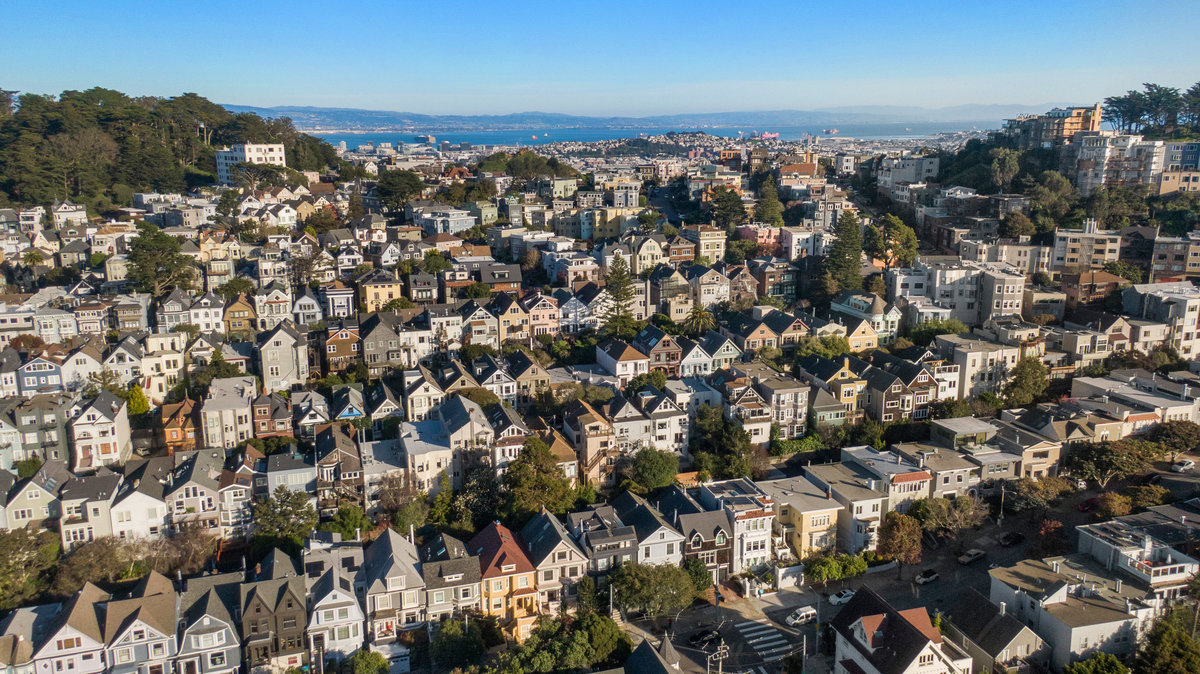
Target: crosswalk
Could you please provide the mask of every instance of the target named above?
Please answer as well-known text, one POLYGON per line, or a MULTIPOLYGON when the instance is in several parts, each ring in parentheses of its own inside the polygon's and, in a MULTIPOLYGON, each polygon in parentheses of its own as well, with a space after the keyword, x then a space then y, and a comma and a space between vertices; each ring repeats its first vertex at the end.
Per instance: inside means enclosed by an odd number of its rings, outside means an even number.
MULTIPOLYGON (((795 648, 790 637, 782 632, 776 627, 769 624, 751 621, 742 621, 735 624, 745 641, 765 663, 770 663, 780 660, 789 652, 795 648)), ((748 670, 757 674, 757 670, 748 670)), ((761 668, 764 674, 767 670, 761 668)))

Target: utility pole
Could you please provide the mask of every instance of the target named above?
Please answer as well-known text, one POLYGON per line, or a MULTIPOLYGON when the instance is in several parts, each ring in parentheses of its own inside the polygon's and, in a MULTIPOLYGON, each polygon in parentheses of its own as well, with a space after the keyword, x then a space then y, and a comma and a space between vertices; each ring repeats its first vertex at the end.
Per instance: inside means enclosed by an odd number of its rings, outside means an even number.
POLYGON ((728 647, 722 640, 721 644, 714 653, 708 655, 706 659, 706 674, 709 674, 711 665, 714 660, 717 662, 717 674, 723 674, 723 660, 727 658, 729 653, 728 647))
POLYGON ((997 522, 997 526, 1002 525, 1003 517, 1003 512, 1005 492, 1005 481, 1001 479, 1001 492, 1000 505, 998 513, 997 522))

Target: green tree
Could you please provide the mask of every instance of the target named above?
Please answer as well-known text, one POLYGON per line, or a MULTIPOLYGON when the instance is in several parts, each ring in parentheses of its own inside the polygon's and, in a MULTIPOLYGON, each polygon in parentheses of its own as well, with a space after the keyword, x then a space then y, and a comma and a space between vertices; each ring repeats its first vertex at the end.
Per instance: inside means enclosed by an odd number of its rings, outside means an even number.
POLYGON ((544 507, 556 514, 563 514, 573 503, 573 492, 546 443, 536 437, 531 437, 526 440, 518 457, 510 463, 503 476, 503 484, 507 493, 507 510, 513 522, 520 526, 544 507))
POLYGON ((1018 152, 1014 150, 1005 148, 993 148, 988 155, 992 158, 991 169, 991 180, 1001 192, 1008 192, 1020 169, 1018 152))
POLYGON ((1143 510, 1155 506, 1170 503, 1174 497, 1168 488, 1157 485, 1142 485, 1127 488, 1125 492, 1130 499, 1132 508, 1136 510, 1143 510))
POLYGON ((35 248, 31 248, 24 253, 21 259, 25 266, 30 267, 34 267, 43 263, 45 259, 41 251, 35 248))
POLYGON ((1159 618, 1144 638, 1135 661, 1136 671, 1145 673, 1178 674, 1200 672, 1200 645, 1186 632, 1175 625, 1170 619, 1159 618))
POLYGON ((1149 438, 1160 445, 1166 453, 1170 454, 1170 461, 1175 462, 1185 452, 1200 449, 1200 424, 1185 420, 1174 420, 1161 423, 1153 429, 1149 438))
POLYGON ((1132 501, 1130 497, 1123 494, 1112 492, 1105 492, 1099 495, 1097 513, 1102 519, 1111 519, 1129 514, 1132 510, 1132 501))
POLYGON ((782 206, 779 199, 778 189, 773 176, 768 175, 760 186, 758 194, 758 202, 756 206, 755 215, 755 220, 774 226, 781 227, 784 223, 782 206))
POLYGON ((47 588, 50 572, 58 558, 60 547, 58 536, 53 531, 19 528, 0 531, 0 610, 7 611, 28 604, 47 588))
POLYGON ((386 659, 382 654, 364 647, 350 656, 347 661, 350 671, 354 674, 386 674, 389 670, 389 665, 386 659))
POLYGON ((920 564, 922 548, 921 537, 922 533, 920 524, 915 518, 893 511, 886 514, 880 532, 877 550, 881 557, 898 561, 898 577, 902 577, 903 566, 920 564))
POLYGON ((145 414, 150 411, 150 405, 141 386, 135 383, 128 391, 128 408, 127 413, 131 416, 137 416, 145 414))
POLYGON ((344 504, 339 507, 332 520, 321 524, 318 528, 322 531, 340 533, 343 540, 357 540, 372 530, 375 526, 359 506, 351 504, 344 504))
POLYGON ((917 257, 918 241, 915 231, 895 215, 889 214, 883 217, 879 226, 867 226, 864 241, 864 249, 870 257, 884 261, 887 266, 911 266, 917 257))
POLYGON ((699 303, 695 303, 684 322, 684 327, 687 332, 694 337, 699 337, 704 335, 710 330, 715 330, 717 323, 716 318, 710 310, 705 306, 699 303))
POLYGON ((703 593, 713 585, 711 573, 704 563, 698 557, 692 557, 687 559, 683 562, 682 567, 687 573, 691 580, 697 593, 703 593))
POLYGON ((1074 476, 1087 480, 1093 480, 1104 490, 1112 479, 1121 479, 1148 470, 1152 461, 1163 451, 1157 444, 1133 438, 1127 438, 1117 441, 1093 443, 1082 443, 1074 447, 1068 456, 1066 463, 1074 476))
POLYGON ((1136 265, 1126 261, 1119 260, 1106 263, 1103 268, 1104 271, 1121 277, 1134 284, 1141 283, 1143 279, 1143 269, 1136 265))
POLYGON ((727 187, 721 186, 712 191, 713 220, 716 226, 731 232, 747 221, 747 213, 740 197, 737 192, 727 187))
POLYGON ((943 334, 961 334, 969 332, 969 328, 959 320, 951 318, 952 319, 933 319, 914 325, 908 332, 909 339, 915 344, 925 346, 932 344, 936 336, 943 334))
POLYGON ((1064 674, 1128 674, 1130 670, 1113 655, 1105 652, 1097 652, 1087 659, 1065 665, 1064 674))
POLYGON ((862 264, 863 239, 859 218, 852 212, 844 210, 839 217, 835 229, 835 240, 831 246, 823 262, 823 269, 829 273, 840 289, 861 290, 863 284, 862 264))
POLYGON ((439 477, 439 490, 433 498, 429 511, 429 522, 444 526, 450 523, 451 519, 454 496, 451 479, 446 471, 442 471, 439 477))
POLYGON ((486 283, 480 282, 475 282, 470 285, 465 287, 463 291, 463 297, 470 299, 483 299, 488 298, 492 295, 491 286, 486 283))
POLYGON ((382 205, 390 211, 402 211, 411 198, 418 195, 424 190, 425 186, 421 177, 412 171, 402 170, 389 170, 383 172, 379 177, 376 187, 376 194, 382 205))
POLYGON ((664 390, 667 383, 666 372, 660 369, 656 369, 636 376, 630 380, 627 390, 632 393, 637 392, 648 386, 652 386, 660 391, 664 390))
POLYGON ((648 447, 640 450, 634 456, 630 477, 635 483, 648 490, 660 488, 672 484, 678 472, 679 464, 679 456, 673 452, 648 447))
POLYGON ((1015 211, 1006 215, 1002 222, 1001 231, 1001 235, 1009 238, 1018 239, 1023 236, 1032 236, 1037 232, 1034 224, 1025 214, 1015 211))
POLYGON ((1034 402, 1045 390, 1048 384, 1048 370, 1042 362, 1034 358, 1027 357, 1020 360, 1011 372, 1011 378, 1004 391, 1006 404, 1010 407, 1024 407, 1034 402))
POLYGON ((166 234, 156 227, 145 223, 139 223, 139 235, 129 243, 129 264, 127 276, 139 290, 150 293, 154 298, 160 298, 173 288, 190 288, 194 278, 192 260, 180 252, 180 242, 178 238, 166 234))
POLYGON ((216 293, 228 301, 232 301, 240 295, 244 294, 249 295, 253 293, 255 288, 254 283, 249 279, 241 277, 235 277, 226 283, 220 286, 216 289, 216 293))
POLYGON ((481 387, 470 387, 472 388, 461 389, 458 393, 463 397, 474 402, 482 408, 485 409, 492 406, 501 404, 500 398, 488 389, 481 387))
POLYGON ((316 527, 318 518, 307 493, 290 490, 281 484, 273 494, 256 501, 253 507, 256 543, 264 548, 279 547, 292 552, 298 551, 302 547, 303 542, 316 527))
POLYGON ((658 229, 659 216, 658 212, 652 209, 648 209, 639 213, 637 217, 639 227, 643 234, 650 234, 656 232, 658 229))
POLYGON ((605 288, 606 299, 602 321, 604 332, 610 336, 623 339, 629 339, 637 335, 637 324, 632 313, 632 305, 635 295, 632 276, 627 262, 619 252, 616 253, 608 271, 605 288))
POLYGON ((801 337, 797 344, 796 357, 798 359, 811 355, 815 355, 830 359, 834 359, 851 352, 850 346, 846 338, 839 335, 831 335, 822 337, 807 336, 801 337))
POLYGON ((473 621, 469 627, 462 620, 448 619, 439 622, 435 628, 436 632, 430 643, 430 654, 439 671, 448 671, 452 669, 466 667, 479 661, 485 650, 483 637, 477 621, 473 621))
POLYGON ((695 595, 695 586, 688 572, 679 566, 663 565, 644 565, 637 562, 628 562, 621 565, 611 573, 611 587, 616 605, 627 611, 639 611, 656 618, 664 616, 689 606, 695 595))

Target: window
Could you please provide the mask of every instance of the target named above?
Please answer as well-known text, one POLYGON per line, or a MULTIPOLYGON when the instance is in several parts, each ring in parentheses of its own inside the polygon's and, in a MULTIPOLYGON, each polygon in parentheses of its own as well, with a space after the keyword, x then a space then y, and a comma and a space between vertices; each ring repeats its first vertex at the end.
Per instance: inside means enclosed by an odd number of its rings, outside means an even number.
POLYGON ((445 595, 444 591, 435 591, 434 594, 434 603, 441 604, 439 603, 444 603, 445 599, 445 595))
POLYGON ((224 666, 226 663, 226 654, 223 652, 209 654, 209 665, 215 667, 224 666))
POLYGON ((130 663, 133 659, 133 649, 128 648, 117 649, 116 656, 117 663, 130 663))
POLYGON ((80 647, 81 643, 81 637, 71 637, 69 638, 61 639, 56 641, 56 649, 61 651, 80 647))

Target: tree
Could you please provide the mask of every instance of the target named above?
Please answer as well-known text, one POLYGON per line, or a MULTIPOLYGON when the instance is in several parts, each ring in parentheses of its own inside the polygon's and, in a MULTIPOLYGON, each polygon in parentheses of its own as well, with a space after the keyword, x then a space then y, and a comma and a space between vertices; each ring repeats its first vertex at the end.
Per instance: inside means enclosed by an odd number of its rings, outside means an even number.
POLYGON ((1006 404, 1010 407, 1024 407, 1035 401, 1045 390, 1048 384, 1048 370, 1042 362, 1034 358, 1025 357, 1021 359, 1013 369, 1011 373, 1011 378, 1004 391, 1006 404))
POLYGON ((141 550, 134 549, 131 544, 108 535, 78 546, 60 560, 51 588, 53 594, 60 597, 71 597, 87 583, 110 583, 120 579, 134 575, 134 566, 142 556, 141 550))
POLYGON ((1135 660, 1136 671, 1148 673, 1177 674, 1200 672, 1200 646, 1186 632, 1164 616, 1158 619, 1146 635, 1135 660))
POLYGON ((660 369, 656 369, 645 373, 640 374, 631 379, 627 387, 627 391, 634 393, 639 391, 648 386, 652 386, 660 391, 664 390, 667 383, 666 372, 660 369))
POLYGON ((679 464, 679 457, 673 452, 648 447, 640 450, 635 454, 632 464, 631 479, 643 488, 650 490, 668 486, 673 482, 678 472, 679 464))
POLYGON ((866 560, 861 556, 841 553, 834 555, 824 555, 804 560, 804 567, 805 579, 813 583, 824 584, 833 581, 841 580, 865 573, 868 567, 866 560))
POLYGON ((1128 674, 1130 670, 1113 655, 1105 652, 1097 652, 1087 659, 1065 665, 1064 674, 1128 674))
POLYGON ((1084 443, 1075 447, 1068 457, 1066 463, 1072 474, 1082 479, 1094 481, 1104 490, 1111 480, 1124 478, 1148 470, 1152 461, 1163 449, 1154 443, 1132 438, 1127 438, 1118 441, 1091 443, 1084 443))
POLYGON ((339 507, 332 520, 321 524, 318 528, 322 531, 340 533, 343 540, 360 540, 362 535, 372 530, 375 526, 359 506, 351 504, 344 504, 339 507))
POLYGON ((717 322, 715 317, 711 311, 705 306, 699 303, 695 303, 684 322, 684 328, 692 337, 699 337, 716 328, 717 322))
POLYGON ((216 293, 224 298, 227 302, 235 299, 240 295, 244 294, 249 295, 254 292, 255 287, 253 282, 249 279, 241 277, 235 277, 226 283, 220 286, 216 289, 216 293))
POLYGON ((191 258, 180 253, 180 242, 178 238, 166 234, 156 227, 146 223, 138 223, 139 235, 129 243, 129 264, 127 276, 139 290, 150 293, 155 299, 160 298, 173 288, 189 288, 194 278, 191 258))
POLYGON ((128 391, 128 408, 127 412, 129 416, 136 416, 145 414, 150 411, 150 407, 149 402, 141 386, 135 383, 128 391))
POLYGON ((860 290, 863 284, 862 269, 862 261, 863 241, 860 221, 853 212, 843 211, 839 217, 835 229, 835 240, 831 246, 823 262, 823 269, 829 273, 839 289, 860 290))
POLYGON ((927 346, 933 343, 935 337, 942 334, 961 334, 969 332, 969 328, 957 319, 952 318, 948 319, 932 319, 915 325, 909 330, 908 337, 915 345, 927 346))
POLYGON ((658 228, 659 216, 658 212, 652 209, 642 211, 638 214, 637 219, 639 224, 639 228, 643 234, 651 234, 657 231, 658 228))
POLYGON ((1136 265, 1126 261, 1119 260, 1106 263, 1103 268, 1104 271, 1121 277, 1135 284, 1143 282, 1143 269, 1136 265))
POLYGON ((439 474, 439 490, 434 497, 429 510, 429 522, 440 525, 448 525, 451 520, 454 497, 450 475, 444 470, 439 474))
POLYGON ((430 653, 439 671, 446 671, 458 667, 465 667, 479 661, 485 649, 483 637, 477 621, 473 621, 469 627, 462 620, 446 619, 437 624, 434 636, 430 643, 430 653))
POLYGON ((745 223, 747 219, 747 214, 740 195, 729 187, 721 186, 712 191, 713 220, 716 226, 731 232, 739 226, 745 223))
POLYGON ((1174 497, 1168 488, 1157 485, 1131 486, 1124 491, 1131 501, 1131 507, 1135 510, 1143 510, 1155 506, 1170 503, 1174 497))
POLYGON ((1001 231, 1001 235, 1009 238, 1018 239, 1023 236, 1032 236, 1037 232, 1034 223, 1024 214, 1018 211, 1014 211, 1006 215, 1002 222, 1001 231))
POLYGON ((902 577, 902 570, 905 565, 920 564, 922 547, 921 538, 921 526, 915 518, 893 511, 886 514, 880 532, 877 550, 882 557, 898 561, 898 577, 902 577))
POLYGON ((1171 462, 1177 461, 1180 455, 1185 452, 1200 449, 1200 424, 1185 420, 1174 420, 1162 423, 1155 427, 1150 435, 1150 439, 1159 444, 1170 457, 1171 462))
POLYGON ((972 409, 969 401, 958 399, 945 399, 931 402, 929 407, 931 419, 943 419, 963 417, 972 415, 972 409))
POLYGON ((488 298, 492 295, 491 286, 483 282, 475 282, 470 285, 465 287, 463 291, 463 297, 470 299, 481 299, 488 298))
POLYGON ((834 359, 851 352, 849 342, 845 337, 838 335, 830 335, 825 337, 804 336, 798 341, 795 353, 797 359, 812 355, 816 355, 828 359, 834 359))
POLYGON ((58 536, 52 531, 20 528, 0 531, 0 610, 8 611, 28 603, 45 590, 49 572, 58 558, 60 547, 58 536))
POLYGON ((759 188, 758 197, 755 213, 755 220, 777 227, 783 226, 784 222, 777 186, 773 176, 768 175, 759 188))
POLYGON ((644 565, 635 561, 622 564, 610 574, 611 588, 616 604, 626 611, 638 611, 657 618, 690 606, 695 595, 695 586, 688 572, 679 566, 663 565, 644 565))
POLYGON ((864 241, 864 249, 871 258, 884 261, 887 266, 910 266, 916 259, 918 247, 918 240, 914 230, 895 215, 890 214, 883 216, 880 226, 867 226, 864 241))
POLYGON ((423 180, 415 172, 404 170, 390 170, 382 173, 379 177, 376 187, 376 194, 382 205, 390 211, 402 211, 411 198, 421 193, 425 187, 423 180))
POLYGON ((563 514, 573 503, 573 492, 546 443, 536 437, 531 437, 526 440, 518 457, 510 463, 503 476, 503 484, 507 493, 507 510, 512 520, 521 525, 544 507, 556 514, 563 514))
POLYGON ((1125 495, 1113 492, 1105 492, 1099 495, 1097 513, 1102 519, 1110 519, 1121 516, 1128 515, 1132 510, 1132 501, 1130 497, 1125 495))
POLYGON ((451 263, 447 260, 436 250, 431 250, 426 252, 422 265, 423 271, 428 274, 437 274, 441 272, 452 268, 451 263))
POLYGON ((310 497, 307 493, 289 490, 286 486, 280 485, 273 494, 256 501, 253 508, 253 514, 256 527, 256 543, 265 547, 280 547, 293 552, 298 551, 305 540, 317 525, 318 515, 309 501, 310 497))
POLYGON ((34 267, 43 263, 45 258, 41 251, 35 248, 29 248, 22 257, 22 260, 25 266, 30 267, 34 267))
POLYGON ((386 658, 380 653, 365 647, 350 656, 347 661, 351 672, 354 674, 386 674, 390 668, 386 658))
POLYGON ((920 522, 924 530, 934 532, 946 532, 956 538, 963 530, 976 527, 983 523, 988 513, 986 507, 978 500, 969 496, 963 496, 952 501, 946 498, 925 498, 916 500, 909 509, 907 514, 920 522))
POLYGON ((532 271, 540 266, 541 260, 541 253, 539 249, 531 247, 522 256, 520 264, 523 271, 528 272, 532 271))
POLYGON ((458 394, 465 398, 474 402, 485 410, 493 405, 501 404, 500 398, 488 389, 481 387, 472 387, 458 390, 458 394))
POLYGON ((1010 188, 1013 180, 1019 172, 1019 152, 1006 148, 993 148, 988 155, 992 158, 991 169, 991 175, 992 181, 1001 192, 1007 192, 1010 188))
POLYGON ((713 585, 712 576, 706 565, 698 557, 690 557, 683 562, 682 567, 687 573, 691 580, 695 588, 696 593, 703 593, 713 585))
POLYGON ((1065 546, 1065 541, 1063 533, 1063 525, 1061 521, 1047 519, 1043 519, 1040 524, 1038 529, 1037 538, 1038 551, 1043 555, 1049 555, 1058 554, 1065 546))
POLYGON ((622 255, 618 252, 609 268, 605 287, 606 301, 602 318, 603 329, 609 336, 625 339, 631 338, 637 334, 637 324, 631 311, 635 293, 632 276, 627 262, 622 255))

